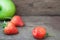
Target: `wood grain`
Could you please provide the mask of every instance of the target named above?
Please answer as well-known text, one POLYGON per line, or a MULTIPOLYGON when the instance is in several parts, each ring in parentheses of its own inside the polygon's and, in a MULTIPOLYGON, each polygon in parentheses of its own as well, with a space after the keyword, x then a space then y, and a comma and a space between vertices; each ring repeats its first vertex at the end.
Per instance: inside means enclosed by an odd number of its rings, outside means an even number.
MULTIPOLYGON (((36 26, 40 26, 45 27, 47 31, 50 35, 55 36, 53 37, 49 37, 42 40, 60 40, 60 20, 59 22, 60 18, 59 16, 50 17, 52 16, 22 16, 23 20, 25 24, 25 26, 23 27, 17 27, 19 31, 19 34, 15 35, 6 35, 3 33, 3 29, 1 25, 0 28, 0 40, 38 40, 36 39, 32 36, 32 31, 36 26)), ((0 20, 0 25, 2 23, 0 20)))
POLYGON ((32 16, 30 15, 34 16, 47 15, 60 15, 60 0, 13 0, 14 4, 15 3, 17 10, 16 14, 19 15, 28 16, 32 16))

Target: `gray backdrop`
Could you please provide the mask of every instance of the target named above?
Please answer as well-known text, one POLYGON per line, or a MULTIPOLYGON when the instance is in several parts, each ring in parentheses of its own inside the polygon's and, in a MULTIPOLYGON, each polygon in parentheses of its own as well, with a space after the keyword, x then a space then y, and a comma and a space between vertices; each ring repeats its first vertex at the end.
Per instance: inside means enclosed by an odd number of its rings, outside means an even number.
POLYGON ((60 0, 13 0, 13 1, 15 4, 17 8, 17 10, 16 14, 21 15, 27 15, 25 16, 34 15, 60 15, 60 0))

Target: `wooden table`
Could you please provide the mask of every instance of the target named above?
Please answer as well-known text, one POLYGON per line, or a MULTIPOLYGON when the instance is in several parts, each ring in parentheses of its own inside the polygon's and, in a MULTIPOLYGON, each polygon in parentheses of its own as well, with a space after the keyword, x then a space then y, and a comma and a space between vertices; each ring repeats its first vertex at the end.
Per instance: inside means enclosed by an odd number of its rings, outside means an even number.
MULTIPOLYGON (((23 27, 17 27, 19 31, 19 34, 15 35, 6 35, 3 33, 3 29, 0 25, 0 40, 37 40, 35 39, 34 38, 32 35, 32 29, 37 26, 42 26, 46 28, 48 33, 53 36, 55 37, 49 37, 43 40, 60 40, 60 16, 22 16, 24 23, 25 21, 25 26, 23 27)), ((1 21, 0 21, 1 24, 3 22, 1 21)))

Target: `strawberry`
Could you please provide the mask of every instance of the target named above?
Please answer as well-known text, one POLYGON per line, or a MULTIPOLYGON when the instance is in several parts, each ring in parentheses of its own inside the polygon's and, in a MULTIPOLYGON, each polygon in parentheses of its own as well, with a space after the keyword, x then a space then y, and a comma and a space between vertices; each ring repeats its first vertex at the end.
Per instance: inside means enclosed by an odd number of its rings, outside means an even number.
POLYGON ((16 15, 11 19, 11 22, 15 24, 17 26, 24 26, 24 22, 23 22, 21 17, 16 15))
POLYGON ((46 35, 46 29, 44 27, 38 26, 36 27, 32 30, 33 37, 34 36, 36 38, 41 39, 45 37, 46 35))
POLYGON ((4 33, 10 35, 19 33, 18 32, 18 31, 14 24, 12 22, 8 22, 5 28, 4 29, 4 33))

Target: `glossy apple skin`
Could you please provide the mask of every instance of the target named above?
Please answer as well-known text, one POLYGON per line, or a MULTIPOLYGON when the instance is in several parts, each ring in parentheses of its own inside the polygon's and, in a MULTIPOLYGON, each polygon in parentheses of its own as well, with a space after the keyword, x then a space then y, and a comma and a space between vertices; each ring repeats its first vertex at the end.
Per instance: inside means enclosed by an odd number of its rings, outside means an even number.
POLYGON ((7 17, 13 17, 14 13, 15 15, 16 9, 15 4, 11 1, 13 0, 0 0, 0 20, 5 20, 10 19, 7 17))

